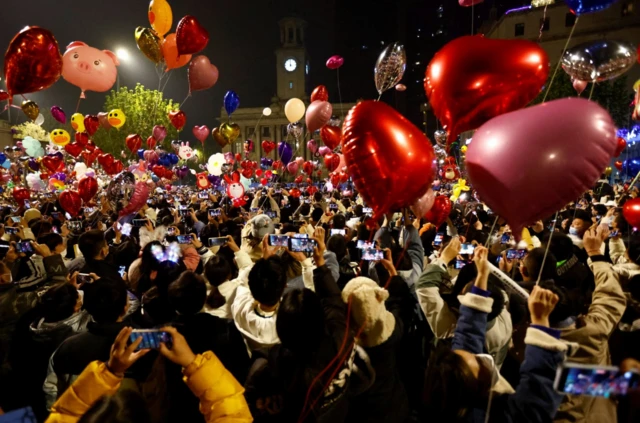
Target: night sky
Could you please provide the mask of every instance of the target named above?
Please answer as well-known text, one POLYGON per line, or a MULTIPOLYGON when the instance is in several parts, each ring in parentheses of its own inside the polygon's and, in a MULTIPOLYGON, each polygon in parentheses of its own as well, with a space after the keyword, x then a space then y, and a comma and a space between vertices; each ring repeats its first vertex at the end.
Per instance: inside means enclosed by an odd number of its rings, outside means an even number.
MULTIPOLYGON (((373 98, 376 94, 373 84, 373 66, 380 47, 373 44, 366 52, 348 48, 354 44, 345 42, 344 38, 351 39, 355 36, 374 39, 382 37, 390 43, 396 30, 398 19, 392 18, 397 1, 383 0, 370 1, 352 0, 240 0, 223 2, 206 0, 169 0, 173 10, 173 33, 180 18, 188 14, 195 16, 210 33, 210 43, 203 52, 220 71, 220 77, 216 86, 209 90, 196 92, 183 108, 188 117, 188 126, 205 124, 212 126, 219 115, 224 93, 231 88, 238 93, 242 107, 266 107, 276 90, 275 51, 279 44, 278 19, 290 15, 300 16, 308 21, 307 46, 311 61, 311 88, 322 83, 335 93, 335 75, 324 67, 325 59, 334 54, 342 54, 346 60, 345 68, 352 64, 341 81, 345 102, 361 98, 373 98), (354 89, 349 89, 353 77, 360 83, 353 81, 354 89)), ((137 49, 133 34, 137 26, 149 27, 147 16, 148 0, 112 0, 100 3, 87 0, 32 0, 28 2, 15 2, 0 13, 0 48, 4 51, 15 34, 26 25, 37 25, 51 30, 59 42, 62 53, 70 42, 79 40, 99 49, 115 50, 124 46, 130 53, 132 59, 119 67, 120 85, 133 87, 137 81, 149 88, 157 89, 158 81, 153 64, 137 49)), ((27 96, 39 104, 43 111, 54 105, 59 105, 70 115, 74 112, 80 90, 61 78, 51 89, 27 96)), ((186 66, 174 71, 164 95, 180 103, 188 93, 186 66)), ((79 111, 86 115, 101 111, 106 93, 87 92, 87 99, 82 101, 79 111)), ((425 22, 429 22, 431 10, 436 3, 446 3, 448 7, 459 7, 456 0, 403 0, 407 3, 424 7, 425 22)), ((522 0, 502 0, 498 6, 522 5, 522 0)), ((24 117, 17 109, 12 115, 12 123, 24 117)), ((476 10, 484 14, 491 5, 483 4, 476 10)), ((6 111, 0 117, 6 119, 6 111)))

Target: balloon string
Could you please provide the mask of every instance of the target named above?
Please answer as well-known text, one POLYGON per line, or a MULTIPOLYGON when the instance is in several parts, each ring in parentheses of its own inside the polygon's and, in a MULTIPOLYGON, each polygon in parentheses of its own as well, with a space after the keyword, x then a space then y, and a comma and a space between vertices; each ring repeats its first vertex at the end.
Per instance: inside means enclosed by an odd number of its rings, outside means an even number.
POLYGON ((542 103, 544 103, 549 94, 554 81, 561 64, 563 57, 567 49, 574 32, 574 31, 577 26, 579 20, 579 16, 577 16, 568 38, 563 49, 557 64, 552 77, 550 81, 544 97, 542 103))
POLYGON ((491 236, 493 232, 499 218, 497 215, 496 217, 491 228, 484 246, 488 245, 491 239, 491 236))
POLYGON ((82 99, 81 95, 78 99, 78 100, 75 112, 78 113, 79 108, 81 100, 82 100, 82 99))
POLYGON ((590 92, 589 98, 587 99, 591 100, 594 93, 595 88, 596 84, 596 82, 593 82, 592 85, 590 92))
POLYGON ((546 19, 546 16, 548 4, 545 4, 545 5, 543 13, 543 18, 541 24, 541 26, 539 32, 538 42, 540 42, 541 39, 543 34, 543 31, 546 19))
MULTIPOLYGON (((180 104, 180 108, 181 110, 183 105, 191 96, 191 92, 189 92, 189 93, 185 98, 180 104)), ((230 120, 230 115, 229 118, 230 120)))
POLYGON ((340 84, 339 73, 339 69, 340 68, 336 69, 337 79, 337 85, 340 103, 340 107, 341 115, 342 120, 344 120, 344 110, 342 100, 340 84))
POLYGON ((559 212, 557 211, 555 214, 554 220, 552 226, 550 235, 547 244, 540 269, 539 272, 536 283, 536 287, 540 283, 542 274, 547 257, 551 243, 553 235, 554 234, 559 212))

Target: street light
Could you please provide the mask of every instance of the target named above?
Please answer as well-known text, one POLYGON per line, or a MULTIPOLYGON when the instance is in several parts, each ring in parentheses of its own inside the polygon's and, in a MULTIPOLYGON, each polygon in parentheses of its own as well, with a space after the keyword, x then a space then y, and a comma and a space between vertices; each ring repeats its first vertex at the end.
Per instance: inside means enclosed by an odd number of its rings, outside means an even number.
POLYGON ((116 56, 117 56, 119 60, 126 62, 129 61, 130 57, 129 51, 124 48, 118 48, 116 51, 116 56))

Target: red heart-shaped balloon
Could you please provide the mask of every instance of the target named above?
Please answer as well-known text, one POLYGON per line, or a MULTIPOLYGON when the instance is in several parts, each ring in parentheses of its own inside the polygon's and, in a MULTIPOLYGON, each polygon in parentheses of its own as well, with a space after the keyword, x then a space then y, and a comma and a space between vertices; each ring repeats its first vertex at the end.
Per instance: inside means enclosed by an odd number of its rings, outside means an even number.
POLYGON ((85 151, 81 153, 82 159, 83 157, 84 162, 87 167, 91 167, 94 162, 98 156, 103 153, 98 149, 97 148, 92 151, 85 151))
POLYGON ((76 142, 65 144, 64 148, 68 153, 77 158, 83 150, 83 146, 76 142))
POLYGON ((278 170, 282 168, 283 168, 283 163, 279 160, 275 160, 272 165, 272 167, 274 170, 278 170))
POLYGON ((312 184, 313 182, 311 178, 307 178, 306 180, 307 184, 312 184))
POLYGON ((318 188, 316 186, 312 185, 308 187, 307 190, 306 190, 309 195, 314 195, 317 191, 318 193, 318 188))
POLYGON ((203 125, 199 126, 194 126, 192 130, 193 134, 202 144, 210 134, 210 130, 206 125, 203 125))
POLYGON ((205 48, 209 41, 209 35, 206 29, 202 27, 195 17, 188 15, 180 20, 177 26, 176 33, 176 43, 179 55, 196 54, 205 48))
POLYGON ((263 140, 261 146, 262 144, 262 149, 265 154, 266 155, 267 155, 273 151, 276 147, 276 143, 273 141, 263 140))
POLYGON ((307 175, 311 175, 313 173, 314 167, 313 163, 309 162, 311 161, 306 161, 303 165, 303 172, 307 174, 307 175))
POLYGON ((424 215, 425 219, 431 223, 438 227, 445 222, 451 211, 452 205, 450 199, 444 195, 440 195, 435 198, 432 208, 424 215))
POLYGON ((373 208, 375 218, 390 211, 410 206, 416 200, 425 194, 430 187, 436 173, 432 144, 422 131, 386 103, 374 101, 362 101, 349 111, 344 126, 343 155, 347 164, 349 173, 366 204, 373 208))
POLYGON ((330 176, 330 180, 331 184, 335 187, 336 186, 340 183, 340 175, 337 173, 332 173, 330 176))
POLYGON ((59 196, 59 202, 61 207, 68 213, 73 217, 77 216, 82 204, 82 200, 78 192, 70 190, 64 190, 59 196))
POLYGON ((302 182, 303 181, 303 177, 304 176, 301 175, 297 176, 294 180, 294 182, 298 184, 302 182))
POLYGON ((256 176, 261 177, 263 173, 263 170, 261 169, 259 169, 255 171, 256 176))
POLYGON ((273 176, 273 172, 271 170, 267 170, 265 173, 265 177, 270 178, 273 176))
POLYGON ((254 172, 253 169, 249 168, 244 168, 241 173, 244 177, 248 179, 252 177, 254 172))
POLYGON ((620 155, 623 151, 626 148, 627 144, 625 139, 621 137, 618 137, 618 141, 616 150, 614 154, 615 157, 619 157, 620 155))
POLYGON ((182 129, 186 124, 186 115, 183 111, 179 110, 177 111, 170 111, 168 114, 169 119, 172 125, 173 126, 179 131, 183 130, 182 129))
POLYGON ((85 131, 90 135, 88 136, 92 136, 96 133, 100 126, 100 122, 98 117, 94 115, 86 115, 84 121, 85 131))
POLYGON ((261 178, 260 181, 261 185, 266 186, 268 182, 268 179, 266 178, 261 178))
POLYGON ((103 166, 103 168, 108 175, 113 175, 122 172, 123 168, 124 168, 123 163, 119 160, 114 160, 114 161, 106 166, 103 166))
POLYGON ((126 137, 126 138, 125 142, 128 149, 132 152, 136 152, 141 148, 142 144, 143 141, 141 136, 137 134, 131 134, 126 137))
POLYGON ((81 145, 84 146, 86 146, 89 140, 89 135, 85 132, 76 132, 75 135, 75 141, 81 145))
POLYGON ((96 148, 96 147, 95 143, 91 140, 89 140, 86 145, 85 148, 89 151, 91 152, 95 150, 96 148))
POLYGON ((250 160, 246 159, 241 162, 240 163, 240 167, 244 169, 251 169, 253 168, 252 163, 250 160))
POLYGON ((149 136, 146 141, 148 149, 152 151, 155 147, 157 143, 156 139, 152 136, 149 136))
POLYGON ((328 89, 323 85, 318 85, 312 92, 310 100, 311 102, 318 101, 327 101, 329 100, 329 96, 328 89))
POLYGON ((340 156, 338 156, 338 154, 331 153, 324 156, 324 161, 325 165, 330 172, 331 172, 335 171, 338 167, 340 163, 340 156))
POLYGON ((623 162, 619 160, 618 160, 614 162, 614 165, 618 171, 622 171, 623 166, 623 162))
POLYGON ((426 71, 424 87, 433 111, 448 132, 447 146, 455 141, 460 133, 477 128, 494 117, 524 107, 539 94, 547 79, 549 72, 549 58, 540 45, 531 41, 492 39, 481 36, 464 36, 455 39, 443 47, 432 59, 426 71))
POLYGON ((341 183, 345 183, 349 180, 349 176, 348 174, 344 172, 340 172, 339 175, 340 175, 340 179, 341 183))
POLYGON ((235 156, 235 160, 239 162, 240 160, 241 162, 242 157, 243 156, 239 153, 236 153, 235 156))
POLYGON ((108 153, 104 153, 106 154, 102 154, 97 157, 98 163, 104 168, 110 166, 114 161, 115 160, 112 154, 108 153))
POLYGON ((27 189, 23 187, 15 187, 12 192, 13 198, 17 201, 21 203, 25 201, 30 199, 30 191, 27 189))
POLYGON ((44 157, 43 156, 42 162, 45 167, 52 173, 53 173, 57 172, 60 167, 63 166, 63 158, 58 155, 48 155, 44 157))
POLYGON ((4 101, 9 99, 10 97, 9 93, 3 90, 0 90, 0 101, 4 101))
POLYGON ((301 192, 300 189, 296 188, 291 188, 293 189, 289 190, 289 195, 295 198, 299 198, 301 196, 301 192))
POLYGON ((41 180, 45 180, 49 179, 50 175, 47 173, 40 173, 40 178, 41 180))
POLYGON ((320 130, 320 135, 323 142, 328 147, 332 150, 336 148, 340 144, 342 136, 342 129, 336 126, 324 125, 320 130))
POLYGON ((98 190, 98 185, 96 179, 92 177, 88 176, 80 180, 78 184, 78 193, 84 202, 88 202, 94 197, 98 190))

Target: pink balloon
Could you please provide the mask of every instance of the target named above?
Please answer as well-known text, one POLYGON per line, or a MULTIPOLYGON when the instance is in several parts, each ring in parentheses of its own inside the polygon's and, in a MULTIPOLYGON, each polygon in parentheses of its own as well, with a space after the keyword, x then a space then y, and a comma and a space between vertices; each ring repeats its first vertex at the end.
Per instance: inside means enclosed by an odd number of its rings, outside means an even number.
POLYGON ((572 83, 573 87, 576 91, 579 96, 586 88, 588 84, 588 82, 574 79, 572 79, 572 83))
POLYGON ((395 88, 397 91, 402 92, 406 91, 407 88, 406 85, 402 84, 397 84, 395 87, 395 88))
POLYGON ((421 217, 425 216, 428 211, 432 209, 435 199, 435 193, 430 187, 427 192, 410 206, 410 208, 416 217, 421 217))
POLYGON ((338 155, 340 158, 340 162, 338 167, 338 171, 345 171, 345 169, 347 165, 343 154, 339 153, 338 155))
POLYGON ((306 111, 306 115, 305 119, 308 130, 312 133, 319 129, 323 126, 330 120, 333 111, 332 106, 329 102, 325 101, 313 101, 308 107, 306 111))
POLYGON ((290 174, 294 175, 298 172, 298 168, 299 168, 298 164, 296 161, 292 161, 287 164, 287 169, 290 174))
POLYGON ((89 46, 83 42, 79 41, 75 41, 70 44, 63 56, 63 66, 62 75, 65 80, 81 89, 83 96, 85 91, 89 91, 104 92, 112 88, 116 81, 117 73, 116 67, 120 64, 115 53, 108 50, 99 50, 89 46))
POLYGON ((52 117, 57 121, 63 124, 67 123, 66 122, 66 115, 64 111, 61 107, 57 106, 52 106, 50 110, 52 117))
POLYGON ((477 5, 483 2, 483 0, 459 0, 459 5, 464 7, 468 7, 472 6, 477 5))
POLYGON ((515 234, 519 234, 523 227, 538 220, 547 218, 594 185, 614 154, 617 146, 616 127, 609 113, 594 102, 578 98, 568 98, 553 101, 495 117, 480 127, 474 135, 466 155, 466 164, 471 182, 481 198, 498 215, 506 219, 515 234))
POLYGON ((297 166, 301 166, 305 161, 306 160, 302 157, 296 157, 295 162, 299 165, 297 166))
POLYGON ((148 165, 153 165, 155 164, 159 161, 159 157, 155 150, 145 150, 143 154, 143 157, 145 161, 146 161, 148 165))
POLYGON ((338 55, 334 55, 329 58, 326 63, 326 67, 332 70, 335 70, 340 68, 344 63, 344 59, 343 57, 338 55))
POLYGON ((167 132, 166 128, 162 125, 155 125, 152 133, 153 137, 157 142, 162 143, 162 141, 166 138, 167 134, 167 132))
POLYGON ((210 133, 210 129, 205 125, 201 125, 203 126, 194 126, 192 130, 193 134, 201 143, 205 143, 204 142, 209 135, 210 133))
POLYGON ((312 139, 307 142, 307 149, 313 154, 315 154, 318 149, 318 145, 316 141, 313 139, 312 139))
POLYGON ((208 57, 200 55, 193 58, 190 63, 188 71, 188 77, 190 92, 209 89, 215 85, 218 79, 219 75, 218 69, 215 65, 211 64, 208 57))
POLYGON ((331 153, 332 151, 329 147, 325 146, 321 146, 320 148, 319 146, 318 153, 319 155, 324 156, 331 153))
POLYGON ((233 164, 235 161, 235 157, 233 153, 231 152, 227 152, 223 154, 225 161, 225 162, 229 164, 233 164))
POLYGON ((134 192, 131 197, 129 203, 119 212, 119 216, 122 217, 137 212, 146 202, 148 198, 149 194, 149 186, 144 182, 140 181, 135 184, 134 192))

